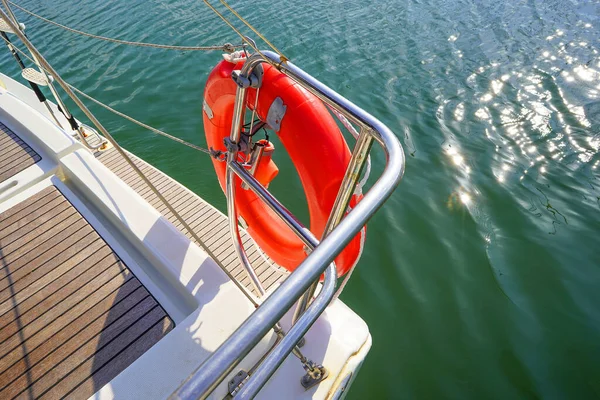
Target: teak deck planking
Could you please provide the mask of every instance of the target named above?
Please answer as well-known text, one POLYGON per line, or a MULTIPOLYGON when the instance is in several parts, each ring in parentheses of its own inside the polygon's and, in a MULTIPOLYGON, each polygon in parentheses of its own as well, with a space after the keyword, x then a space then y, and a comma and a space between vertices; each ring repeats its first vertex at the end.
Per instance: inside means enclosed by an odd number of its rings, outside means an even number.
POLYGON ((174 327, 173 321, 118 256, 57 189, 51 186, 0 214, 0 398, 86 399, 111 380, 157 342, 174 327))

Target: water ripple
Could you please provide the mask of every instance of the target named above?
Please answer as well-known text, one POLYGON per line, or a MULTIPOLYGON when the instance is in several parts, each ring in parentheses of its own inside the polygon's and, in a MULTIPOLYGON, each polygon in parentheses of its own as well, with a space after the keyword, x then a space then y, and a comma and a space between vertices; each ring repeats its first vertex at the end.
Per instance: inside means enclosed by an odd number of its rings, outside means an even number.
MULTIPOLYGON (((473 1, 424 0, 363 2, 352 0, 281 2, 258 0, 231 4, 298 65, 386 123, 402 141, 408 156, 405 180, 384 208, 370 222, 365 257, 342 298, 368 322, 375 343, 348 398, 496 398, 535 397, 587 398, 600 395, 597 361, 600 357, 599 272, 600 192, 600 4, 583 0, 473 1)), ((204 82, 211 67, 221 59, 218 53, 172 52, 120 46, 79 37, 19 14, 27 22, 29 34, 68 81, 120 110, 189 141, 204 145, 201 107, 204 82)), ((131 40, 186 45, 208 45, 239 41, 201 1, 184 0, 116 1, 85 0, 80 2, 25 0, 21 4, 59 22, 94 33, 131 40)), ((122 144, 170 174, 223 210, 225 203, 208 159, 93 108, 122 144)), ((298 186, 283 193, 283 200, 292 210, 304 207, 298 186)), ((17 72, 8 54, 0 56, 2 71, 17 72)), ((386 159, 379 151, 373 157, 374 170, 381 170, 386 159)), ((279 165, 283 172, 294 170, 285 159, 279 165)), ((234 23, 246 34, 252 34, 238 21, 234 23)))

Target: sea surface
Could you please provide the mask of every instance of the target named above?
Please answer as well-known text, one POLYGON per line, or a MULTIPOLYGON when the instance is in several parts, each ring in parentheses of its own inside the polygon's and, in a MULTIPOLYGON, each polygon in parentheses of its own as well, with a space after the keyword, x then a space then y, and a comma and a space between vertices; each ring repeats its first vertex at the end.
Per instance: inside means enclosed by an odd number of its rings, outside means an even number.
MULTIPOLYGON (((341 298, 368 323, 374 344, 349 394, 348 399, 401 398, 430 399, 512 399, 516 398, 587 399, 600 397, 600 5, 599 1, 561 0, 451 0, 237 1, 230 3, 292 61, 387 124, 401 140, 407 156, 405 177, 391 199, 370 221, 364 256, 341 298)), ((220 52, 185 52, 121 46, 75 35, 16 11, 30 37, 67 81, 118 110, 200 146, 205 144, 202 122, 202 97, 206 75, 221 58, 220 52)), ((240 40, 201 0, 82 0, 22 0, 20 4, 48 18, 88 32, 130 40, 183 45, 211 45, 240 40)), ((207 156, 146 131, 90 103, 90 107, 123 146, 164 171, 224 211, 226 203, 207 156)), ((276 195, 306 221, 305 198, 292 165, 280 146, 275 157, 282 175, 271 184, 276 195)), ((15 76, 18 70, 7 52, 0 54, 0 69, 15 76)), ((382 151, 373 152, 373 178, 386 164, 382 151)), ((215 5, 243 32, 255 36, 214 0, 215 5)))

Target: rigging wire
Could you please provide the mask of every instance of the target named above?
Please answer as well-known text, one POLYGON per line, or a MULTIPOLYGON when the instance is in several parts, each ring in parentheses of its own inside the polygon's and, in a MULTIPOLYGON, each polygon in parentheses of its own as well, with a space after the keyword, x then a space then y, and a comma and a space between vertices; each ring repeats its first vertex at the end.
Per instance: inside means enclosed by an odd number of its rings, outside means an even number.
POLYGON ((277 49, 272 43, 253 26, 248 22, 238 13, 224 0, 218 0, 232 13, 243 23, 250 29, 261 39, 274 51, 280 56, 282 62, 288 61, 288 58, 284 56, 282 52, 277 49))
POLYGON ((214 51, 218 50, 222 51, 231 52, 238 48, 241 48, 245 45, 241 44, 234 45, 229 43, 223 45, 207 46, 190 46, 168 45, 144 42, 130 41, 102 36, 93 34, 72 28, 49 19, 35 13, 9 0, 10 4, 28 14, 43 21, 66 30, 70 32, 100 40, 106 41, 119 44, 142 47, 147 47, 172 50, 189 51, 214 51))
MULTIPOLYGON (((67 82, 65 83, 74 91, 91 101, 111 112, 135 124, 162 136, 196 150, 215 157, 214 151, 195 145, 161 130, 153 127, 131 117, 105 104, 82 91, 67 82)), ((16 45, 12 44, 13 48, 30 61, 34 60, 22 50, 17 47, 16 45)), ((8 42, 7 40, 0 36, 4 40, 8 42)))
POLYGON ((153 132, 174 141, 196 150, 213 156, 213 152, 210 150, 196 145, 188 142, 182 139, 176 137, 163 131, 146 124, 112 108, 80 90, 68 83, 67 83, 71 89, 91 101, 111 112, 135 124, 153 132))
MULTIPOLYGON (((278 66, 267 58, 253 42, 240 31, 221 13, 207 0, 202 1, 218 16, 242 39, 243 43, 235 45, 228 43, 223 45, 207 46, 184 46, 159 44, 144 42, 130 41, 102 36, 93 34, 69 27, 44 17, 33 12, 11 1, 9 3, 20 10, 36 18, 70 32, 99 40, 125 45, 184 51, 213 51, 218 50, 228 52, 232 52, 239 48, 245 48, 246 44, 251 47, 264 58, 267 62, 276 67, 278 66)), ((224 0, 219 0, 222 4, 261 39, 274 51, 279 55, 281 64, 287 62, 288 58, 280 51, 262 34, 251 24, 247 21, 238 13, 224 0)))
POLYGON ((176 218, 182 225, 195 242, 205 251, 247 298, 251 302, 257 307, 260 303, 232 274, 214 254, 211 250, 195 231, 191 228, 189 224, 141 170, 128 154, 89 110, 62 78, 17 27, 15 22, 8 19, 8 15, 0 8, 0 17, 6 20, 19 38, 27 48, 31 50, 33 56, 38 59, 42 68, 50 73, 81 110, 93 123, 107 140, 112 144, 114 148, 130 166, 137 175, 144 181, 147 186, 159 199, 176 218))
MULTIPOLYGON (((207 0, 203 0, 206 5, 218 16, 242 39, 243 44, 233 45, 229 43, 219 46, 184 46, 157 44, 153 43, 130 41, 102 36, 93 34, 72 28, 49 19, 35 13, 11 1, 9 3, 24 12, 43 21, 73 33, 92 38, 119 44, 142 47, 146 47, 163 49, 185 51, 211 51, 218 50, 228 52, 232 52, 239 48, 244 48, 248 45, 261 55, 270 64, 276 67, 278 66, 267 58, 254 43, 239 30, 221 13, 207 0)), ((234 15, 255 33, 280 56, 280 63, 285 63, 288 59, 270 42, 260 32, 244 19, 228 4, 222 0, 220 0, 234 15)))
MULTIPOLYGON (((218 16, 246 43, 265 59, 266 62, 273 66, 277 68, 279 66, 265 56, 252 40, 247 37, 240 31, 221 13, 207 0, 203 0, 204 3, 218 16)), ((288 60, 284 56, 278 53, 280 57, 280 63, 284 63, 288 60)))

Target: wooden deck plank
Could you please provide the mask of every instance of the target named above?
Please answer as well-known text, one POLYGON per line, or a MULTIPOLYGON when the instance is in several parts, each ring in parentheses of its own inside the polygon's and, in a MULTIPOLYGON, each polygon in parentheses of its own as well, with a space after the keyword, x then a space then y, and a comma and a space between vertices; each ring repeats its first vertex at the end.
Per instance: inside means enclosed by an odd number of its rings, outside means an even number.
POLYGON ((2 239, 31 221, 31 220, 41 216, 46 216, 48 219, 52 218, 52 214, 47 212, 49 210, 60 210, 68 207, 68 203, 62 198, 55 198, 46 203, 40 202, 35 204, 36 207, 28 210, 23 210, 9 217, 4 220, 0 229, 0 239, 2 239))
MULTIPOLYGON (((63 303, 61 302, 51 310, 55 312, 49 315, 43 315, 36 319, 34 323, 20 327, 20 335, 18 336, 7 335, 0 336, 0 358, 11 349, 14 343, 18 343, 20 339, 19 336, 24 336, 36 333, 40 328, 45 326, 45 319, 49 317, 53 317, 62 311, 63 307, 69 308, 69 306, 73 305, 68 302, 63 303)), ((29 281, 35 281, 29 285, 32 286, 37 283, 37 286, 47 286, 47 281, 54 280, 52 275, 57 275, 62 272, 62 268, 55 268, 51 273, 45 274, 38 279, 26 279, 29 281)), ((73 265, 69 262, 60 265, 65 269, 70 269, 73 265)), ((98 247, 88 252, 93 253, 99 250, 105 250, 99 247, 98 247)), ((27 285, 23 291, 24 292, 34 291, 35 289, 31 290, 27 285)), ((18 308, 13 309, 18 312, 18 308)), ((101 253, 97 252, 94 256, 101 253)), ((19 323, 21 319, 19 315, 19 323)), ((99 254, 97 257, 101 257, 99 254)))
POLYGON ((20 292, 33 293, 52 281, 52 277, 57 277, 96 252, 105 251, 102 247, 102 242, 90 234, 76 243, 73 247, 59 254, 52 258, 52 262, 46 262, 21 279, 15 282, 11 282, 7 289, 0 292, 0 302, 4 302, 18 295, 25 296, 20 292))
POLYGON ((3 124, 0 128, 0 149, 3 149, 0 153, 0 182, 3 182, 20 172, 40 161, 41 157, 26 143, 3 124))
POLYGON ((19 138, 12 135, 2 135, 2 133, 0 133, 0 146, 8 146, 13 143, 23 143, 23 141, 19 138))
POLYGON ((229 222, 227 218, 222 218, 224 217, 219 211, 212 207, 206 204, 204 207, 200 209, 196 216, 190 217, 188 224, 196 229, 201 229, 203 224, 209 223, 209 217, 212 221, 213 218, 217 218, 225 222, 229 222))
MULTIPOLYGON (((47 251, 55 245, 59 245, 62 240, 67 238, 76 233, 81 236, 84 236, 91 231, 90 227, 76 215, 71 215, 60 223, 35 236, 33 234, 25 235, 32 240, 28 241, 22 237, 17 241, 10 244, 7 251, 0 255, 0 275, 3 269, 24 257, 30 261, 47 251)), ((11 272, 16 271, 12 267, 11 272)))
POLYGON ((48 188, 1 214, 0 216, 0 398, 37 398, 42 396, 46 398, 87 398, 118 374, 165 335, 175 325, 154 298, 106 243, 56 188, 48 188))
MULTIPOLYGON (((125 162, 120 165, 118 171, 115 167, 115 172, 124 180, 126 180, 137 175, 136 171, 132 169, 129 163, 125 162)), ((144 165, 138 162, 135 162, 135 165, 147 176, 151 179, 159 179, 160 175, 156 170, 147 165, 144 165)))
POLYGON ((125 321, 120 320, 104 329, 101 336, 87 342, 73 353, 47 371, 41 371, 40 376, 29 370, 26 378, 18 379, 1 392, 0 396, 12 397, 25 390, 37 398, 41 398, 50 388, 63 393, 67 393, 83 381, 82 376, 88 377, 95 372, 94 367, 98 368, 108 362, 158 322, 165 316, 164 311, 159 307, 155 307, 148 313, 128 327, 125 321), (102 340, 108 341, 104 346, 100 347, 102 340), (34 380, 33 384, 29 386, 29 379, 34 380))
POLYGON ((20 143, 24 142, 21 139, 13 135, 3 135, 0 131, 0 145, 5 146, 10 145, 8 144, 15 142, 20 143))
POLYGON ((8 155, 13 154, 15 150, 20 150, 22 149, 26 151, 30 149, 25 142, 23 142, 20 138, 16 137, 8 137, 2 144, 4 151, 0 155, 0 161, 4 160, 8 155))
MULTIPOLYGON (((198 214, 190 218, 189 224, 199 236, 202 236, 201 232, 205 226, 209 224, 213 221, 218 220, 228 226, 228 220, 222 217, 220 213, 211 207, 205 207, 202 211, 197 213, 198 214)), ((215 231, 212 236, 218 232, 215 231)), ((224 230, 222 228, 219 232, 224 230)))
MULTIPOLYGON (((118 354, 111 362, 111 367, 124 368, 134 360, 138 358, 144 353, 172 327, 172 322, 164 318, 147 331, 132 344, 118 354)), ((110 369, 104 366, 94 372, 93 376, 78 384, 73 391, 69 393, 69 398, 82 400, 86 399, 86 393, 91 392, 111 381, 110 369)), ((51 391, 44 398, 51 399, 53 394, 51 391)))
MULTIPOLYGON (((140 181, 136 179, 137 172, 132 169, 129 164, 126 164, 121 167, 121 172, 116 172, 117 175, 125 182, 129 185, 133 187, 133 185, 138 185, 139 189, 141 190, 145 187, 149 190, 146 183, 142 180, 140 181)), ((152 173, 155 172, 149 168, 143 168, 139 168, 149 179, 152 183, 154 177, 152 173)))
POLYGON ((21 141, 21 143, 13 141, 13 142, 3 148, 3 151, 0 155, 0 161, 3 165, 7 165, 16 159, 23 157, 33 156, 31 155, 36 153, 21 141))
MULTIPOLYGON (((121 177, 121 179, 126 180, 130 177, 134 177, 137 173, 132 169, 130 164, 124 161, 117 166, 113 166, 115 173, 121 177)), ((153 169, 148 166, 140 164, 136 162, 135 164, 144 174, 148 176, 152 176, 153 169)))
POLYGON ((3 246, 7 245, 19 239, 29 233, 35 230, 37 232, 42 232, 50 226, 52 226, 54 221, 58 218, 67 218, 71 215, 75 214, 74 210, 67 207, 63 209, 61 204, 61 209, 56 209, 51 213, 45 215, 40 218, 35 219, 23 225, 22 228, 3 238, 0 238, 0 244, 3 246))
MULTIPOLYGON (((54 323, 50 324, 37 334, 30 337, 28 341, 12 350, 7 356, 3 357, 2 372, 12 368, 13 363, 24 357, 29 357, 29 354, 49 341, 55 340, 57 335, 67 326, 73 327, 72 323, 85 316, 95 319, 108 313, 112 313, 112 306, 118 301, 123 299, 140 287, 139 282, 135 279, 129 279, 123 287, 123 291, 115 289, 115 284, 106 289, 109 293, 102 293, 95 298, 97 301, 99 297, 107 295, 96 304, 91 303, 81 304, 75 315, 67 324, 58 324, 54 323), (86 305, 89 309, 85 310, 86 305)), ((54 359, 45 359, 43 363, 37 365, 37 370, 29 372, 28 377, 37 379, 50 369, 51 369, 53 364, 59 363, 71 353, 87 342, 87 340, 82 340, 85 334, 94 337, 102 333, 104 325, 98 330, 92 330, 79 335, 73 336, 74 331, 70 331, 72 340, 68 342, 60 349, 56 348, 59 352, 54 359), (42 373, 38 377, 35 371, 42 373)))
POLYGON ((113 306, 110 311, 99 315, 92 313, 85 313, 50 338, 35 349, 30 349, 26 355, 4 370, 0 375, 0 382, 7 382, 6 386, 43 360, 48 360, 52 357, 60 357, 60 362, 74 351, 69 352, 69 346, 83 343, 102 331, 104 327, 109 325, 121 317, 130 313, 139 316, 141 312, 155 306, 156 302, 142 287, 138 287, 121 301, 113 306))
MULTIPOLYGON (((157 188, 162 195, 166 198, 171 201, 177 196, 183 193, 184 189, 178 186, 174 185, 171 179, 169 177, 157 188)), ((139 193, 143 196, 141 197, 152 199, 152 202, 163 208, 167 211, 166 205, 163 204, 159 197, 155 195, 151 189, 147 187, 148 188, 139 193)))
MULTIPOLYGON (((4 213, 0 214, 0 222, 4 223, 4 220, 8 218, 15 213, 27 208, 36 203, 42 201, 46 198, 52 199, 60 196, 60 191, 52 190, 52 186, 43 190, 35 196, 33 196, 19 203, 11 208, 11 213, 4 213)), ((44 200, 47 202, 48 200, 44 200)))
POLYGON ((47 226, 48 229, 42 231, 41 233, 35 230, 26 234, 17 240, 7 245, 2 247, 2 252, 0 255, 0 267, 4 263, 9 263, 19 257, 26 255, 32 249, 38 248, 38 246, 44 246, 46 242, 53 239, 57 233, 69 228, 71 230, 82 226, 85 222, 80 219, 75 213, 70 216, 57 222, 52 226, 47 226))
POLYGON ((117 261, 120 260, 114 254, 110 254, 96 264, 89 263, 95 259, 88 260, 88 262, 80 263, 48 285, 28 298, 15 305, 19 309, 12 312, 8 315, 3 315, 12 309, 2 309, 2 323, 0 329, 4 329, 7 325, 18 318, 21 326, 23 326, 35 319, 67 298, 77 293, 83 293, 83 296, 88 295, 81 289, 88 287, 87 285, 92 281, 96 285, 113 277, 115 274, 108 273, 106 277, 102 274, 117 261), (28 313, 32 308, 34 312, 28 313))
MULTIPOLYGON (((71 323, 81 317, 87 315, 95 318, 106 313, 112 313, 112 306, 117 302, 140 287, 138 282, 134 279, 129 279, 127 284, 123 285, 123 290, 115 289, 108 295, 97 304, 84 312, 81 309, 86 306, 90 306, 90 303, 81 305, 77 311, 65 316, 61 319, 61 323, 51 323, 25 341, 20 343, 2 358, 1 371, 4 372, 12 369, 14 364, 25 357, 31 368, 30 353, 34 351, 41 346, 50 342, 60 346, 62 344, 54 338, 61 333, 65 326, 72 326, 71 323)), ((78 347, 83 344, 81 336, 89 333, 85 333, 77 336, 68 336, 72 339, 70 345, 78 347)), ((49 360, 37 368, 47 371, 52 368, 52 363, 49 360)), ((90 335, 102 334, 101 331, 92 331, 90 335)), ((61 350, 58 356, 67 356, 61 350)), ((28 373, 28 378, 32 377, 32 373, 28 373)), ((7 385, 9 381, 4 381, 5 385, 7 385)))
POLYGON ((21 171, 25 169, 24 167, 25 165, 29 166, 34 164, 38 162, 42 158, 38 154, 33 152, 20 153, 22 154, 18 157, 12 157, 6 160, 4 166, 6 171, 13 172, 11 171, 16 171, 12 176, 21 171))
POLYGON ((192 201, 192 196, 185 191, 183 190, 182 190, 177 193, 176 194, 174 190, 170 195, 168 199, 173 208, 177 210, 183 209, 184 207, 192 201))
POLYGON ((100 153, 96 155, 96 159, 97 158, 104 164, 108 166, 117 163, 121 162, 125 162, 125 160, 119 155, 117 150, 113 148, 112 148, 108 150, 100 153))
MULTIPOLYGON (((32 348, 31 343, 45 339, 44 335, 56 328, 73 318, 77 317, 79 311, 87 311, 91 306, 92 302, 102 303, 103 299, 125 285, 133 276, 128 270, 118 263, 113 261, 108 268, 98 277, 47 310, 35 308, 31 311, 23 314, 0 330, 0 354, 7 354, 6 350, 10 351, 17 346, 27 342, 27 348, 32 348), (20 337, 14 334, 20 331, 20 337)), ((105 303, 109 309, 114 299, 105 303)), ((0 370, 3 363, 3 359, 0 363, 0 370)), ((105 265, 98 265, 100 269, 105 265)), ((110 259, 105 264, 111 263, 110 259)))
MULTIPOLYGON (((230 273, 241 276, 248 289, 254 290, 238 259, 229 237, 229 225, 226 217, 200 198, 189 192, 182 186, 163 173, 128 152, 134 162, 185 220, 193 230, 205 243, 221 264, 226 266, 230 273)), ((170 211, 128 164, 114 149, 97 155, 98 159, 125 182, 177 228, 189 238, 192 238, 183 225, 170 211)), ((264 259, 258 248, 244 231, 242 237, 259 278, 266 289, 283 280, 288 275, 282 268, 276 265, 268 258, 264 259)))
POLYGON ((181 208, 180 214, 186 218, 190 216, 201 213, 206 213, 209 209, 207 204, 195 198, 194 200, 181 208))
MULTIPOLYGON (((74 232, 68 232, 72 234, 63 233, 55 236, 56 240, 47 241, 38 253, 37 249, 27 253, 23 256, 13 261, 3 260, 3 264, 0 270, 0 293, 5 289, 13 285, 22 278, 31 274, 33 270, 29 268, 24 268, 30 263, 42 266, 48 261, 55 257, 59 253, 67 250, 77 242, 83 238, 87 238, 91 234, 92 230, 89 226, 83 225, 81 229, 74 232)), ((83 246, 88 245, 85 242, 83 246)))
MULTIPOLYGON (((140 336, 135 342, 124 349, 111 360, 111 365, 126 366, 145 352, 168 331, 172 328, 172 322, 165 318, 163 318, 140 336)), ((54 398, 54 392, 58 390, 61 392, 67 388, 74 387, 68 396, 71 399, 86 399, 86 392, 92 392, 110 381, 111 377, 110 370, 106 365, 98 369, 94 368, 94 372, 93 376, 81 382, 76 376, 71 375, 61 382, 54 388, 42 397, 42 399, 50 399, 54 398)), ((93 368, 90 361, 88 361, 78 368, 84 370, 93 368)))

